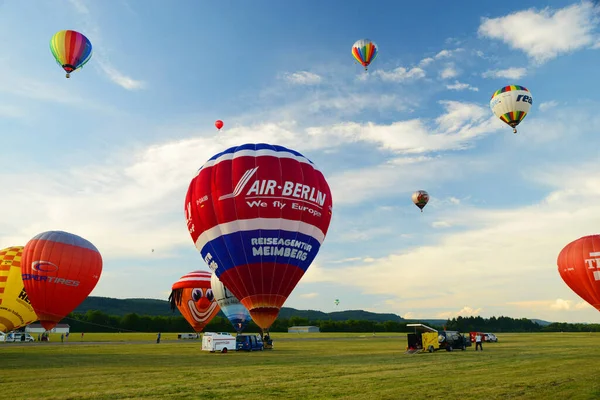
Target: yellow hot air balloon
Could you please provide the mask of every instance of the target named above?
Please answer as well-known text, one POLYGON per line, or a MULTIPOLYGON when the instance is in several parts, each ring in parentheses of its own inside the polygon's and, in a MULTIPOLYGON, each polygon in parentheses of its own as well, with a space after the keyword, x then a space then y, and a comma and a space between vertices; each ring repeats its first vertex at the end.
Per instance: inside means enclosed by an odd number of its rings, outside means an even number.
POLYGON ((24 247, 20 246, 14 246, 0 250, 0 331, 4 332, 8 332, 31 323, 38 319, 25 291, 21 273, 21 259, 24 247))

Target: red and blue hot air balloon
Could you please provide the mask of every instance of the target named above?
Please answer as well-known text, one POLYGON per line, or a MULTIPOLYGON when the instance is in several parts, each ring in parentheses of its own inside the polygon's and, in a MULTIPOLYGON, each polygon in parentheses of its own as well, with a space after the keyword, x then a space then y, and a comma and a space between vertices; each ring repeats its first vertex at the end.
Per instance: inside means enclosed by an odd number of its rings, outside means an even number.
POLYGON ((62 231, 49 231, 38 234, 27 243, 23 250, 21 261, 21 270, 24 287, 30 302, 41 324, 46 330, 50 330, 63 318, 71 312, 87 298, 98 282, 102 271, 102 258, 97 248, 91 243, 82 237, 62 231))
POLYGON ((307 158, 298 152, 281 146, 260 143, 232 147, 210 158, 191 181, 185 201, 185 210, 188 229, 197 248, 206 262, 219 279, 248 310, 255 323, 265 331, 271 326, 287 298, 315 258, 325 238, 330 224, 332 212, 332 198, 330 189, 321 171, 307 158))

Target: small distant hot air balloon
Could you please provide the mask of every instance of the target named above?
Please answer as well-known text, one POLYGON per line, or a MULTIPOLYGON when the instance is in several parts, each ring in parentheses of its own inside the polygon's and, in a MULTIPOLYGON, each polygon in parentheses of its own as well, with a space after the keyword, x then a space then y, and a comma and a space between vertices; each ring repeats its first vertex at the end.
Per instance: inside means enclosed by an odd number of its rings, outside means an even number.
POLYGON ((596 309, 600 312, 600 235, 590 235, 578 239, 566 245, 559 254, 557 260, 558 272, 565 283, 578 295, 596 309))
POLYGON ((339 305, 340 301, 339 299, 335 299, 334 303, 337 307, 339 305))
POLYGON ((495 115, 507 124, 513 128, 513 131, 516 135, 517 131, 516 126, 527 116, 532 104, 532 96, 528 89, 522 86, 516 85, 510 85, 497 90, 493 95, 490 101, 490 107, 495 115))
POLYGON ((215 273, 212 273, 211 280, 211 287, 216 301, 226 317, 231 323, 237 333, 241 333, 252 319, 247 309, 240 302, 223 284, 216 275, 215 273))
POLYGON ((325 238, 332 216, 332 200, 330 188, 321 171, 307 158, 298 152, 281 146, 261 143, 232 147, 210 158, 191 181, 185 200, 185 210, 188 229, 193 240, 202 257, 219 279, 248 310, 254 322, 263 330, 267 330, 278 316, 280 309, 316 256, 325 238))
POLYGON ((102 258, 97 248, 91 243, 85 239, 76 235, 61 231, 49 231, 38 234, 28 242, 24 248, 21 264, 22 277, 25 290, 42 325, 47 330, 51 330, 56 324, 85 300, 95 287, 100 277, 102 270, 102 258))
POLYGON ((215 127, 220 131, 224 125, 223 121, 221 120, 216 120, 215 123, 215 127))
POLYGON ((0 250, 0 332, 8 332, 29 324, 37 320, 36 314, 25 291, 21 273, 21 261, 23 250, 23 246, 15 246, 0 250))
POLYGON ((172 291, 169 297, 172 311, 176 306, 184 317, 196 332, 201 332, 204 328, 218 313, 220 309, 216 302, 211 287, 211 273, 204 271, 195 271, 185 275, 172 285, 172 291))
POLYGON ((429 200, 429 195, 426 191, 422 190, 417 190, 419 191, 415 191, 412 195, 412 200, 415 205, 421 209, 421 212, 423 212, 423 209, 427 204, 429 200))
POLYGON ((66 78, 70 78, 70 73, 83 67, 90 59, 92 55, 92 45, 86 36, 78 32, 71 30, 63 30, 56 33, 52 38, 50 42, 50 49, 56 61, 66 72, 66 78))
POLYGON ((362 39, 355 42, 352 48, 352 54, 357 62, 364 66, 365 71, 367 71, 368 67, 376 58, 378 54, 378 48, 376 44, 372 41, 368 39, 362 39))

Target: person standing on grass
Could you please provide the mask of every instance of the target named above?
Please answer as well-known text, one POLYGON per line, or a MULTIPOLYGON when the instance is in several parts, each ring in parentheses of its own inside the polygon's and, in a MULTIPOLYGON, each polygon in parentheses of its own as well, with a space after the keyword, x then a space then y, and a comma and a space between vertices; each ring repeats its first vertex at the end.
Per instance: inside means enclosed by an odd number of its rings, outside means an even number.
POLYGON ((478 347, 481 351, 483 351, 482 346, 482 339, 481 334, 477 333, 475 340, 476 342, 476 346, 475 350, 477 351, 478 347))
POLYGON ((71 333, 67 332, 65 336, 67 342, 68 342, 69 334, 71 333))
POLYGON ((160 343, 161 335, 160 331, 157 335, 157 339, 156 342, 157 344, 160 343))
POLYGON ((83 341, 84 336, 84 332, 82 332, 81 335, 81 341, 83 341))
POLYGON ((61 336, 61 343, 64 343, 64 333, 62 333, 61 336))

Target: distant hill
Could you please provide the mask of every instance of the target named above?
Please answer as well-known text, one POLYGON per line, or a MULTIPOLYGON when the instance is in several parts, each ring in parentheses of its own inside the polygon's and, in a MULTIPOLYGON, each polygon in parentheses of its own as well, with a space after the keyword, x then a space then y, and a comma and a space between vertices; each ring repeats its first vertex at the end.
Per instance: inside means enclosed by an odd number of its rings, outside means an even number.
MULTIPOLYGON (((90 296, 74 311, 77 313, 85 313, 89 310, 96 310, 110 315, 123 316, 130 313, 135 313, 139 315, 160 316, 166 316, 181 315, 178 310, 171 311, 169 302, 165 300, 132 298, 133 299, 120 299, 90 296)), ((376 322, 394 321, 401 322, 405 322, 405 320, 396 314, 386 313, 374 313, 361 310, 349 310, 329 313, 313 310, 298 310, 293 308, 283 307, 280 312, 279 318, 284 319, 288 319, 295 316, 312 320, 326 320, 330 319, 335 321, 358 320, 366 320, 376 322)))
MULTIPOLYGON (((139 315, 158 316, 176 316, 181 315, 178 310, 171 311, 169 302, 166 300, 138 298, 124 299, 120 299, 90 296, 74 311, 77 313, 85 313, 89 310, 97 310, 109 315, 122 316, 131 313, 135 313, 139 315)), ((307 318, 309 321, 324 320, 342 321, 353 320, 364 320, 376 322, 384 322, 388 321, 403 322, 414 322, 421 323, 432 326, 442 326, 446 324, 446 320, 440 319, 407 320, 393 313, 376 313, 360 310, 349 310, 327 313, 315 310, 300 310, 293 308, 283 307, 280 312, 279 319, 289 319, 293 317, 307 318)), ((547 326, 552 322, 537 319, 530 319, 541 326, 547 326)), ((222 311, 218 315, 223 316, 222 311)))
POLYGON ((79 313, 85 313, 89 310, 95 310, 100 311, 109 315, 122 316, 131 313, 135 313, 139 315, 158 316, 166 316, 181 315, 178 310, 171 311, 169 302, 165 300, 137 298, 125 299, 117 299, 113 298, 89 296, 76 308, 74 312, 79 313))
POLYGON ((547 326, 553 323, 544 320, 536 319, 529 319, 533 322, 536 323, 541 326, 547 326))

